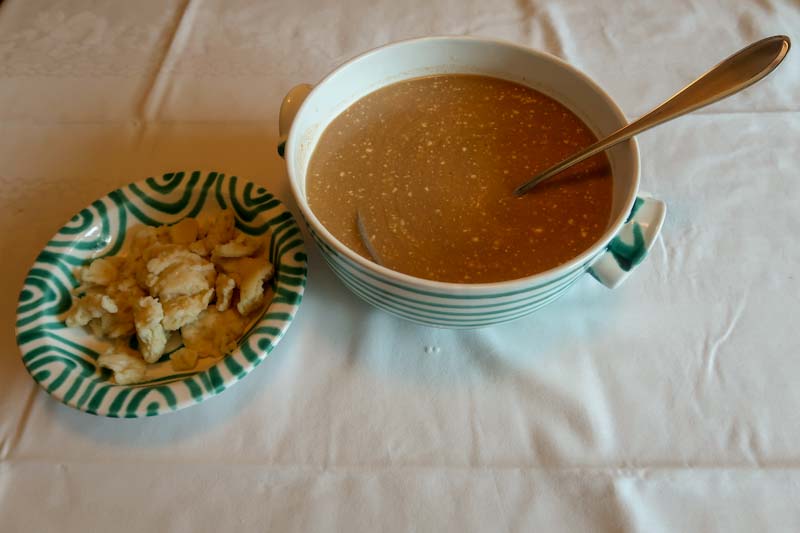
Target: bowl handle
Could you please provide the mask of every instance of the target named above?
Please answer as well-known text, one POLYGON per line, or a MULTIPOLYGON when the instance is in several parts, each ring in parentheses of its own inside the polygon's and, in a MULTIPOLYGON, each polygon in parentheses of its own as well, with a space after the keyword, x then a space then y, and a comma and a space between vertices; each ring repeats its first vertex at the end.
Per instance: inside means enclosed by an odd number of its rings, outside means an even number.
POLYGON ((279 143, 277 148, 279 156, 284 157, 285 145, 292 123, 301 105, 313 88, 311 84, 299 84, 290 89, 284 98, 282 102, 279 114, 279 143))
POLYGON ((592 276, 608 288, 614 288, 618 286, 627 278, 630 273, 645 257, 659 235, 666 213, 666 206, 664 202, 653 198, 647 194, 640 192, 635 201, 628 219, 616 236, 612 239, 607 248, 590 267, 589 271, 592 276))

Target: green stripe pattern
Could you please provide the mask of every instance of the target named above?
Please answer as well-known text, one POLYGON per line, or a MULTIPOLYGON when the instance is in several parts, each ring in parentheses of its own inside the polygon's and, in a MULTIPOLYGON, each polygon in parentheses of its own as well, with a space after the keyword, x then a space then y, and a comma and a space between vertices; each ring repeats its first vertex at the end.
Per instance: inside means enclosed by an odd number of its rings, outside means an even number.
POLYGON ((275 197, 263 188, 240 178, 216 172, 170 172, 121 188, 96 201, 69 220, 47 244, 28 273, 18 301, 16 325, 16 337, 27 370, 48 393, 69 406, 97 415, 131 418, 156 415, 193 405, 221 392, 247 375, 269 354, 287 330, 301 303, 306 282, 306 256, 301 232, 291 214, 275 197), (207 370, 165 374, 143 384, 124 386, 110 382, 111 372, 97 368, 96 360, 107 344, 80 328, 66 328, 64 318, 72 302, 71 290, 78 285, 73 269, 96 258, 115 254, 122 248, 129 228, 139 224, 156 225, 171 224, 205 210, 216 210, 222 208, 234 209, 237 227, 245 233, 268 238, 270 261, 277 267, 273 285, 275 295, 269 307, 240 343, 237 349, 207 370))
POLYGON ((313 239, 321 250, 323 257, 333 271, 352 292, 372 305, 404 319, 424 325, 455 329, 469 329, 507 322, 526 316, 560 297, 587 271, 608 286, 615 286, 614 280, 624 279, 630 270, 642 261, 657 235, 657 228, 648 239, 638 221, 646 222, 652 227, 659 228, 664 215, 664 203, 648 197, 637 197, 626 224, 605 247, 601 247, 584 261, 553 275, 539 276, 502 285, 502 289, 495 285, 477 286, 449 284, 431 284, 408 278, 388 275, 376 268, 365 267, 339 252, 305 220, 313 239), (597 270, 599 262, 603 267, 602 273, 597 270))
POLYGON ((309 225, 309 229, 325 260, 338 278, 355 294, 372 305, 399 317, 423 325, 455 329, 471 329, 510 321, 526 316, 561 296, 575 283, 594 261, 595 256, 561 275, 534 285, 522 282, 515 288, 500 290, 434 290, 385 275, 376 270, 368 269, 336 251, 324 238, 309 225))

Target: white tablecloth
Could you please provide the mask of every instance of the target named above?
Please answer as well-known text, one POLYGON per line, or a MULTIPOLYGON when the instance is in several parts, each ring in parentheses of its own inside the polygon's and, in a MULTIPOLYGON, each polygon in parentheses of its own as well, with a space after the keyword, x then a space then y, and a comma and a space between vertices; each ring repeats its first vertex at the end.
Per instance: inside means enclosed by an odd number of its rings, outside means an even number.
POLYGON ((67 408, 40 391, 22 365, 13 332, 16 298, 36 253, 63 222, 97 197, 127 182, 175 169, 213 169, 251 178, 272 190, 293 209, 282 160, 275 154, 277 111, 283 94, 297 82, 314 82, 345 59, 391 40, 434 34, 468 34, 500 38, 553 53, 591 75, 633 119, 739 47, 770 34, 787 33, 800 43, 800 6, 796 0, 568 1, 301 1, 211 0, 124 2, 7 0, 0 5, 0 231, 2 304, 0 308, 0 531, 21 531, 617 531, 796 531, 800 529, 800 247, 800 52, 795 50, 772 77, 737 96, 641 136, 644 188, 669 203, 663 234, 646 262, 619 290, 609 291, 587 277, 555 304, 515 323, 467 332, 427 329, 393 318, 362 303, 335 280, 308 238, 310 269, 306 297, 294 324, 270 357, 239 385, 203 404, 170 415, 138 420, 103 419, 67 408))

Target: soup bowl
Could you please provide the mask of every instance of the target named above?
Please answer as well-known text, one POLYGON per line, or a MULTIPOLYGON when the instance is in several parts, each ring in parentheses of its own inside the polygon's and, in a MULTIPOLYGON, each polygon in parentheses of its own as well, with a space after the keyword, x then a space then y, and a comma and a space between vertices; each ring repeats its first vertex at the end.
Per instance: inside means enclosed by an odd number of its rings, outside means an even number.
POLYGON ((348 107, 364 96, 387 85, 412 78, 440 74, 479 74, 512 81, 535 89, 555 99, 573 111, 600 138, 628 124, 625 116, 611 98, 588 77, 561 60, 545 53, 499 41, 467 37, 429 37, 390 44, 370 51, 341 65, 316 85, 298 85, 288 93, 281 108, 279 153, 285 157, 291 189, 307 226, 323 257, 335 274, 351 291, 370 304, 404 319, 427 325, 450 328, 474 328, 518 319, 557 299, 586 273, 610 288, 618 286, 644 258, 660 232, 665 214, 664 203, 638 191, 640 176, 638 145, 635 140, 626 141, 607 151, 613 176, 613 195, 611 213, 605 232, 594 244, 567 262, 541 273, 507 281, 475 284, 442 282, 414 277, 381 266, 354 252, 333 236, 309 207, 306 192, 308 166, 318 140, 329 123, 348 107))

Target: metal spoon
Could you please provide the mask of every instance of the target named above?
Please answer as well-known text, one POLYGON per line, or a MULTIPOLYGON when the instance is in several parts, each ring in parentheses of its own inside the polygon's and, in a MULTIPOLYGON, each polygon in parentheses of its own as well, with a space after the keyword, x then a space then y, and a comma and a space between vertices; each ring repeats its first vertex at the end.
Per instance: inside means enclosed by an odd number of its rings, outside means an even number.
POLYGON ((556 175, 570 167, 637 134, 670 120, 725 98, 746 88, 765 77, 777 67, 788 53, 791 43, 788 36, 779 35, 766 38, 749 45, 726 59, 684 88, 646 115, 539 174, 515 189, 514 196, 521 196, 540 183, 556 175))
POLYGON ((361 240, 367 250, 373 261, 379 265, 384 266, 384 264, 379 255, 370 238, 369 233, 364 223, 363 217, 360 209, 357 209, 356 216, 357 229, 361 240))

